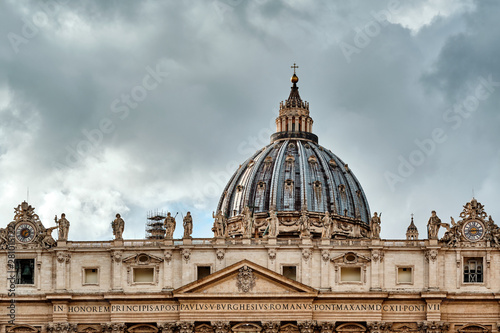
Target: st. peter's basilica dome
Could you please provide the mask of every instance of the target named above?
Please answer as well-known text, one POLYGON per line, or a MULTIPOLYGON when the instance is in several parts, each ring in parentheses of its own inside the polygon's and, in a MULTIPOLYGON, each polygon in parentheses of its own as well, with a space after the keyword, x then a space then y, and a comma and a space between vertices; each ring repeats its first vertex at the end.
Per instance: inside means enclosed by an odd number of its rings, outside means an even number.
POLYGON ((224 235, 250 237, 273 236, 269 230, 270 221, 273 217, 277 218, 275 235, 299 235, 304 228, 300 226, 306 219, 311 237, 324 237, 325 221, 331 224, 327 238, 363 238, 369 236, 370 226, 370 212, 368 202, 361 186, 347 164, 329 150, 319 145, 317 136, 312 133, 313 120, 309 115, 309 103, 301 100, 297 86, 298 78, 294 72, 291 80, 293 84, 288 100, 280 103, 279 115, 276 120, 277 130, 271 137, 271 143, 257 152, 243 163, 230 179, 220 199, 217 210, 220 218, 224 220, 224 235), (328 220, 323 219, 328 211, 328 220))

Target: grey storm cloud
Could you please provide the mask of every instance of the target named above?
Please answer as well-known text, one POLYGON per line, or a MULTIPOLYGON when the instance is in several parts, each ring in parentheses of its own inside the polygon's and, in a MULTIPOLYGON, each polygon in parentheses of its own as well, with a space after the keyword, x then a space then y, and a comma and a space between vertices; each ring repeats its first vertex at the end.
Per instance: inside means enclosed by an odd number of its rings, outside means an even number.
POLYGON ((372 211, 382 212, 382 238, 403 238, 412 212, 422 237, 432 209, 444 220, 457 215, 473 193, 493 218, 500 215, 498 186, 500 182, 499 118, 500 74, 497 20, 500 6, 496 1, 349 1, 273 1, 269 0, 149 1, 1 1, 0 5, 0 216, 5 226, 13 218, 13 207, 28 198, 46 225, 52 225, 53 216, 65 212, 71 223, 70 240, 111 239, 110 221, 120 212, 126 221, 125 238, 143 238, 147 211, 162 209, 183 215, 190 210, 194 218, 194 237, 211 237, 211 215, 230 175, 255 151, 268 144, 280 101, 288 98, 290 65, 297 62, 301 97, 310 102, 314 128, 321 144, 346 161, 364 187, 372 211))

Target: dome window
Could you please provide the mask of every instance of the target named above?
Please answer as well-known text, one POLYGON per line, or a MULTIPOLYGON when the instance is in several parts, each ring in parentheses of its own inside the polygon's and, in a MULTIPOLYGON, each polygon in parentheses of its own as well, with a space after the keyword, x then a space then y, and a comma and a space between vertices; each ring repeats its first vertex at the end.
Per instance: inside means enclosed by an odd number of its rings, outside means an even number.
POLYGON ((310 145, 307 143, 303 146, 307 149, 310 149, 310 145))
POLYGON ((340 184, 338 187, 338 188, 341 193, 345 193, 345 186, 344 184, 340 184))
POLYGON ((338 166, 334 159, 331 159, 329 162, 330 166, 333 168, 337 168, 338 166))
POLYGON ((239 192, 243 191, 244 187, 243 185, 237 185, 236 190, 239 192))
POLYGON ((269 164, 271 164, 273 160, 271 156, 269 156, 265 158, 264 163, 269 164))
POLYGON ((308 162, 312 164, 316 164, 317 162, 317 158, 313 155, 312 155, 308 158, 308 162))
POLYGON ((266 185, 266 183, 262 181, 258 183, 258 187, 260 191, 261 190, 265 189, 266 185))

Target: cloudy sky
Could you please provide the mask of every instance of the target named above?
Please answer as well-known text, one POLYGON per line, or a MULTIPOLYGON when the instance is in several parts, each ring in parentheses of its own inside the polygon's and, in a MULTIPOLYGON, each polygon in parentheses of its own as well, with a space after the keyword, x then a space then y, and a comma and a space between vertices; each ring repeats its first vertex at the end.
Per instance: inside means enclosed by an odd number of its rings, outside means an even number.
MULTIPOLYGON (((106 240, 112 238, 110 223, 118 212, 126 219, 125 238, 143 239, 147 212, 159 209, 185 215, 190 210, 194 218, 194 237, 211 237, 211 214, 228 179, 240 163, 269 142, 280 101, 288 98, 292 63, 297 62, 301 97, 308 101, 319 141, 347 163, 363 186, 372 211, 382 212, 382 238, 403 239, 413 212, 422 239, 431 210, 436 210, 444 223, 457 216, 474 194, 494 219, 500 219, 500 112, 500 30, 498 24, 500 5, 497 1, 337 1, 289 0, 125 1, 9 0, 0 2, 0 223, 2 228, 13 219, 13 208, 28 197, 46 226, 54 225, 54 216, 65 212, 71 223, 70 240, 106 240)), ((182 236, 181 227, 173 236, 182 236)))

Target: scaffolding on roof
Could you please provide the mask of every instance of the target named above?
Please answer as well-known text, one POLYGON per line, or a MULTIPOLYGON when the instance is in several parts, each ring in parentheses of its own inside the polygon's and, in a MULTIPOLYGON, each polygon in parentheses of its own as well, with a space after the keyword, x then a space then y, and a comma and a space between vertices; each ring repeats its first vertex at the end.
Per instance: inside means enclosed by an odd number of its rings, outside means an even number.
POLYGON ((146 229, 146 239, 165 239, 165 234, 164 221, 167 215, 164 211, 160 211, 156 210, 157 211, 152 211, 148 212, 147 216, 146 229))

